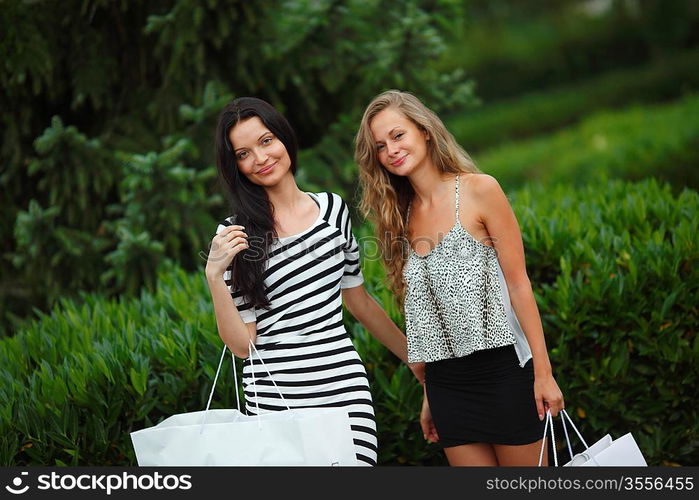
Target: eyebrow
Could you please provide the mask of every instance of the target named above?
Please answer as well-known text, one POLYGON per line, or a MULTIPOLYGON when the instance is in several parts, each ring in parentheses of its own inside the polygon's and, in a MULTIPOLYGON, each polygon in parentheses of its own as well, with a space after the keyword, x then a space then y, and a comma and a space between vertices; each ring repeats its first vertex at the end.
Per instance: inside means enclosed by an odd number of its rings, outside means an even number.
MULTIPOLYGON (((257 141, 258 141, 264 137, 264 136, 268 134, 272 134, 272 132, 271 131, 267 131, 262 134, 262 135, 258 137, 257 141)), ((238 148, 233 151, 238 152, 239 150, 243 150, 247 148, 238 148)))
MULTIPOLYGON (((388 133, 390 135, 397 129, 401 128, 401 126, 396 126, 392 128, 388 133)), ((384 142, 380 140, 378 140, 380 141, 376 141, 377 143, 384 142)))

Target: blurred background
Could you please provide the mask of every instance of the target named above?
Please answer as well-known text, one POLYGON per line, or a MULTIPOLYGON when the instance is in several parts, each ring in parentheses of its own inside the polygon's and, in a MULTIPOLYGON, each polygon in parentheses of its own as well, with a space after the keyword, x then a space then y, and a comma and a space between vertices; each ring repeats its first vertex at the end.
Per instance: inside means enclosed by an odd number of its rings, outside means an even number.
MULTIPOLYGON (((6 0, 0 3, 0 114, 1 118, 0 181, 5 216, 0 221, 0 465, 135 465, 128 433, 180 412, 204 407, 219 344, 210 298, 203 276, 206 254, 218 222, 231 214, 213 164, 213 132, 218 111, 234 97, 252 95, 268 100, 285 114, 298 134, 301 149, 297 181, 304 191, 337 191, 354 209, 358 202, 356 165, 352 162, 353 138, 365 105, 382 90, 396 88, 413 92, 438 114, 484 172, 496 176, 510 198, 522 230, 529 273, 541 313, 555 375, 588 441, 632 431, 650 465, 697 465, 699 461, 699 416, 694 399, 699 378, 697 235, 699 200, 699 2, 688 0, 455 0, 411 1, 67 0, 63 2, 6 0)), ((424 442, 416 420, 422 393, 406 369, 347 314, 346 324, 368 369, 377 410, 381 464, 444 465, 442 454, 424 442)), ((383 266, 363 248, 366 285, 402 327, 402 311, 383 284, 383 266)), ((360 238, 373 232, 354 210, 355 232, 360 238)), ((231 406, 233 390, 217 388, 217 405, 231 406)))

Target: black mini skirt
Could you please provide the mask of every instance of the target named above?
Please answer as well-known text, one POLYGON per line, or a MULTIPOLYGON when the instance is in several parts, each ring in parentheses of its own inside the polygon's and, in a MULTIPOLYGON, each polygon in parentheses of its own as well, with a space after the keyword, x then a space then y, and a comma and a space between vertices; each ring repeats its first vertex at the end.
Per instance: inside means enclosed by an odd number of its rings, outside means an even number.
POLYGON ((425 382, 429 406, 439 438, 438 446, 443 448, 475 443, 485 443, 511 445, 530 444, 543 438, 544 422, 539 420, 534 397, 534 376, 532 359, 528 360, 524 367, 520 367, 518 358, 513 345, 478 351, 463 357, 425 363, 425 382))

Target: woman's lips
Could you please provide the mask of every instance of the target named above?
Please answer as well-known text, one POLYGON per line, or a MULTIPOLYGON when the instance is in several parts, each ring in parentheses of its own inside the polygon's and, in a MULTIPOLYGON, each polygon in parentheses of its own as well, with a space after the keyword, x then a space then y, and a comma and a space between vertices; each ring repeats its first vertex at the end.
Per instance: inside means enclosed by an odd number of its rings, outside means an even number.
POLYGON ((264 175, 270 172, 276 164, 276 162, 258 171, 257 174, 264 175))
POLYGON ((406 155, 391 163, 392 166, 397 167, 402 165, 407 157, 407 153, 406 155))

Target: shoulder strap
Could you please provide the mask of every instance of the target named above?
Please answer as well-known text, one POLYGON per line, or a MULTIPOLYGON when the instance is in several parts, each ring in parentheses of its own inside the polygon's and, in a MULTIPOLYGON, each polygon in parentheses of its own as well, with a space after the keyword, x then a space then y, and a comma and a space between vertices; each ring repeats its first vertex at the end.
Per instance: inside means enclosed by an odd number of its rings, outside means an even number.
POLYGON ((456 186, 455 193, 456 191, 455 198, 455 208, 457 222, 459 219, 459 179, 460 175, 456 175, 456 186))

